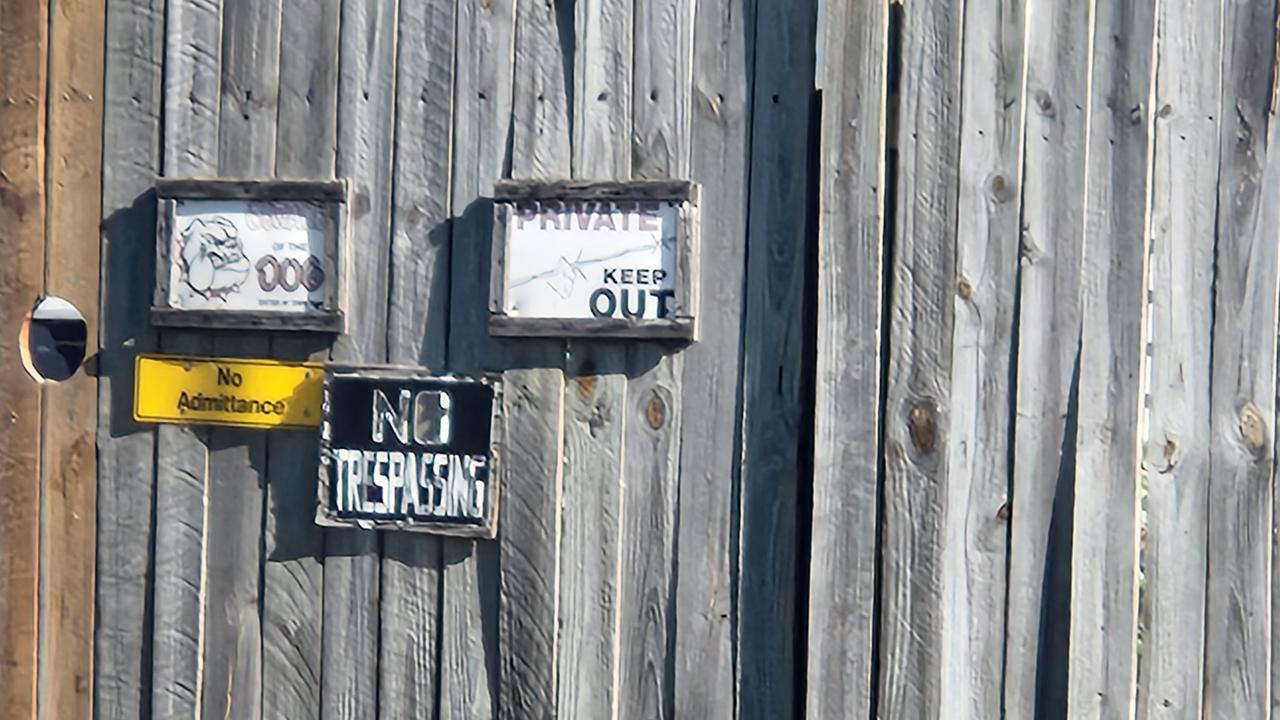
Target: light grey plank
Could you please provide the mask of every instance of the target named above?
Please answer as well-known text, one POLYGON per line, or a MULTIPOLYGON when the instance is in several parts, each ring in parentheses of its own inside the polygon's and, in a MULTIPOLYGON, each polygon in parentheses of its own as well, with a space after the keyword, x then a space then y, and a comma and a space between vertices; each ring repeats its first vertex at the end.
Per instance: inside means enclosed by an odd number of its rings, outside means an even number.
MULTIPOLYGON (((348 334, 335 340, 333 359, 349 363, 377 363, 386 361, 387 311, 386 287, 389 279, 392 142, 394 128, 397 1, 343 0, 339 50, 337 176, 350 178, 352 185, 350 291, 348 298, 348 334)), ((354 530, 328 530, 325 537, 324 614, 321 705, 323 718, 349 720, 377 717, 380 580, 378 536, 373 532, 354 530)))
MULTIPOLYGON (((565 342, 564 443, 559 558, 558 717, 588 719, 615 715, 617 702, 619 528, 623 511, 621 481, 627 384, 625 376, 626 346, 618 342, 594 342, 588 339, 565 342)), ((630 133, 632 3, 615 0, 583 0, 574 6, 573 92, 567 109, 572 116, 571 176, 576 179, 629 179, 630 133)))
MULTIPOLYGON (((266 452, 266 438, 262 432, 220 428, 209 430, 208 476, 206 482, 204 624, 202 717, 259 717, 262 710, 262 641, 260 584, 266 452)), ((274 169, 279 64, 280 1, 224 0, 222 23, 223 48, 221 69, 218 174, 229 177, 268 177, 274 169)), ((220 356, 264 357, 269 349, 267 337, 219 336, 213 340, 213 351, 220 356)))
MULTIPOLYGON (((460 3, 457 8, 455 51, 452 199, 451 289, 448 361, 451 371, 500 369, 501 353, 486 331, 489 253, 491 249, 492 205, 485 199, 506 169, 512 121, 512 62, 515 33, 515 3, 511 0, 496 0, 490 3, 460 3)), ((444 639, 441 650, 441 718, 489 718, 518 702, 498 693, 517 692, 505 650, 514 633, 500 617, 507 610, 500 607, 498 562, 505 551, 491 543, 447 539, 443 544, 444 581, 440 630, 444 639)), ((509 515, 519 504, 522 491, 538 494, 544 481, 537 468, 506 457, 504 456, 498 544, 503 549, 525 529, 537 532, 542 527, 509 522, 509 515), (529 476, 509 472, 514 466, 528 467, 529 476)), ((539 597, 535 588, 524 585, 511 598, 539 597)), ((518 572, 519 563, 501 558, 502 573, 518 572)), ((524 658, 536 664, 541 655, 532 649, 524 658)), ((532 632, 545 632, 551 624, 532 627, 532 632)), ((540 717, 517 712, 513 717, 540 717)), ((537 553, 537 546, 530 543, 529 551, 537 553)))
POLYGON ((1018 260, 1016 240, 1019 230, 1018 189, 1021 185, 1025 28, 1022 3, 1015 0, 977 0, 965 4, 960 166, 950 397, 950 427, 947 450, 948 491, 943 500, 948 523, 941 547, 942 572, 949 587, 944 612, 946 631, 962 660, 944 657, 941 698, 953 698, 942 715, 958 718, 994 718, 1001 714, 1005 635, 1002 621, 1006 605, 1010 471, 1009 466, 1012 386, 1010 368, 1018 260))
POLYGON ((1089 37, 1088 8, 1077 3, 1031 0, 1026 7, 1028 27, 1025 127, 1017 377, 1015 405, 1013 491, 1006 630, 1005 709, 1009 717, 1035 717, 1038 683, 1042 703, 1060 712, 1065 701, 1066 619, 1068 588, 1060 581, 1069 561, 1070 501, 1074 479, 1074 402, 1080 329, 1080 270, 1083 227, 1085 115, 1089 37))
POLYGON ((1144 347, 1143 320, 1147 310, 1145 286, 1147 255, 1145 240, 1149 194, 1150 107, 1155 3, 1151 0, 1125 0, 1096 8, 1094 37, 1126 39, 1122 42, 1095 42, 1092 59, 1086 177, 1086 217, 1082 277, 1082 334, 1080 358, 1076 488, 1074 506, 1068 713, 1071 717, 1132 718, 1136 689, 1136 620, 1138 585, 1138 476, 1140 380, 1144 347))
MULTIPOLYGON (((675 568, 676 501, 679 484, 680 438, 682 423, 683 353, 662 343, 629 343, 626 353, 628 382, 623 433, 623 486, 618 597, 619 606, 618 717, 649 720, 674 718, 675 568)), ((693 9, 692 0, 665 0, 635 4, 630 156, 633 179, 688 178, 691 149, 690 122, 693 9)))
POLYGON ((948 678, 976 671, 960 626, 951 615, 950 596, 964 587, 965 574, 948 561, 947 550, 966 518, 955 516, 949 500, 963 489, 951 476, 949 465, 953 323, 955 314, 958 173, 960 129, 960 72, 963 20, 959 4, 932 3, 904 7, 901 47, 902 94, 897 131, 898 162, 889 327, 893 349, 890 353, 884 427, 885 457, 879 715, 886 717, 942 718, 956 698, 946 694, 948 678))
POLYGON ((801 442, 810 421, 805 374, 809 325, 806 321, 808 258, 809 139, 813 104, 815 0, 757 3, 747 245, 747 269, 743 348, 743 441, 740 500, 738 620, 738 717, 767 719, 791 715, 795 703, 797 610, 797 509, 802 479, 801 442))
POLYGON ((738 479, 739 445, 739 353, 743 279, 745 268, 749 80, 743 69, 751 56, 746 38, 754 36, 754 23, 741 0, 697 3, 694 27, 690 174, 703 188, 701 220, 702 265, 716 281, 703 284, 699 341, 684 352, 684 384, 680 454, 677 544, 677 582, 675 606, 674 706, 680 717, 731 717, 734 706, 732 595, 733 500, 738 479))
MULTIPOLYGON (((160 716, 197 716, 202 689, 203 597, 206 527, 207 431, 163 424, 156 431, 156 549, 153 645, 152 712, 160 716)), ((216 175, 218 159, 218 124, 220 104, 221 0, 173 0, 167 4, 164 64, 163 174, 170 177, 216 175)), ((166 352, 205 355, 212 353, 212 340, 194 334, 169 332, 160 337, 160 349, 166 352)))
POLYGON ((147 283, 132 282, 137 268, 149 268, 154 256, 155 206, 147 195, 154 177, 160 173, 161 93, 164 28, 161 0, 112 0, 107 7, 103 135, 102 276, 98 363, 98 512, 97 521, 96 614, 93 668, 94 713, 103 720, 126 720, 145 716, 151 706, 149 611, 148 595, 152 589, 155 428, 132 423, 133 354, 155 350, 156 340, 147 317, 151 293, 147 283))
POLYGON ((871 717, 872 646, 877 550, 882 275, 886 164, 885 107, 888 59, 888 5, 844 0, 829 0, 820 6, 818 44, 825 48, 815 73, 822 100, 818 202, 818 291, 811 547, 810 552, 805 717, 814 720, 833 717, 871 717))
MULTIPOLYGON (((324 534, 304 510, 314 505, 318 450, 315 433, 275 431, 268 436, 263 582, 263 718, 320 718, 321 710, 324 534)), ((340 0, 284 0, 281 9, 279 105, 276 132, 275 174, 283 178, 332 178, 336 160, 337 79, 340 0)), ((328 359, 329 338, 282 333, 271 337, 271 357, 296 361, 328 359)))
POLYGON ((1275 234, 1280 206, 1275 200, 1280 190, 1280 156, 1275 151, 1273 51, 1275 40, 1274 8, 1260 3, 1224 3, 1222 96, 1218 113, 1221 122, 1215 289, 1211 369, 1208 577, 1204 706, 1208 717, 1248 720, 1267 717, 1272 695, 1268 656, 1272 652, 1271 607, 1275 434, 1277 247, 1275 234))
MULTIPOLYGON (((455 4, 452 0, 401 0, 397 57, 396 133, 388 336, 389 362, 441 370, 445 366, 449 305, 449 196, 455 4)), ((425 718, 435 714, 439 683, 439 597, 441 578, 441 540, 435 537, 393 532, 385 535, 382 574, 379 713, 382 718, 425 718)))
POLYGON ((1146 579, 1140 611, 1144 630, 1139 666, 1138 718, 1182 718, 1201 712, 1204 682, 1204 637, 1208 513, 1213 254, 1219 160, 1218 110, 1221 90, 1221 6, 1212 2, 1213 12, 1201 12, 1207 4, 1167 0, 1158 9, 1153 163, 1151 213, 1152 354, 1150 376, 1151 418, 1145 462, 1147 482, 1145 540, 1142 553, 1146 579))

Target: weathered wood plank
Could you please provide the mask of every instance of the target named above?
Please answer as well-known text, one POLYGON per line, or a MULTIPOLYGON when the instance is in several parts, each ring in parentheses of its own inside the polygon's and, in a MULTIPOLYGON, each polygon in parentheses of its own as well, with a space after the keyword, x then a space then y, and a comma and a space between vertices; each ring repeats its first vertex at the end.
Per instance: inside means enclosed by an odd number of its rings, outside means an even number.
POLYGON ((1005 609, 1010 473, 1009 454, 1012 388, 1010 370, 1018 260, 1016 240, 1019 232, 1018 189, 1021 185, 1025 27, 1021 1, 979 0, 965 5, 958 208, 956 262, 947 456, 948 492, 943 499, 948 524, 941 541, 942 571, 947 580, 949 600, 942 609, 946 631, 963 659, 959 664, 944 657, 940 697, 954 699, 942 713, 947 717, 989 718, 1001 715, 1005 640, 1003 617, 1005 609))
MULTIPOLYGON (((263 700, 262 665, 261 584, 267 440, 265 433, 216 427, 209 431, 208 477, 206 481, 204 623, 202 679, 202 717, 261 717, 263 700)), ((225 177, 268 177, 274 170, 278 88, 281 0, 223 0, 218 159, 218 174, 225 177)), ((268 354, 269 340, 264 336, 222 336, 213 339, 214 352, 220 356, 262 357, 268 354)))
MULTIPOLYGON (((395 175, 393 193, 388 348, 389 362, 441 370, 446 365, 449 306, 449 195, 455 3, 451 0, 401 0, 397 58, 395 175)), ((409 533, 389 533, 383 542, 379 712, 382 718, 430 717, 435 714, 439 687, 441 539, 409 533)))
POLYGON ((1125 0, 1096 7, 1092 58, 1086 176, 1085 227, 1082 273, 1082 331, 1078 398, 1077 464, 1072 549, 1071 617, 1068 713, 1071 717, 1132 718, 1136 691, 1136 620, 1138 585, 1138 476, 1140 380, 1145 341, 1148 187, 1155 4, 1152 0, 1125 0))
MULTIPOLYGON (((342 2, 339 61, 337 174, 352 181, 350 292, 348 298, 348 334, 335 340, 333 359, 350 363, 374 363, 386 361, 387 297, 390 252, 391 178, 394 127, 397 1, 358 0, 342 2)), ((379 565, 379 538, 375 533, 356 530, 330 530, 326 532, 322 682, 322 716, 328 720, 351 720, 377 717, 380 580, 379 565)))
POLYGON ((1089 33, 1087 4, 1032 0, 1026 6, 1027 28, 1025 151, 1022 197, 1021 263, 1015 411, 1012 520, 1009 565, 1005 663, 1005 711, 1009 717, 1033 717, 1046 702, 1061 712, 1065 653, 1067 587, 1059 583, 1070 538, 1070 498, 1074 481, 1074 403, 1080 330, 1080 276, 1083 230, 1085 115, 1089 33))
POLYGON ((806 322, 810 196, 809 138, 812 125, 816 4, 813 0, 781 1, 757 2, 750 157, 745 314, 743 329, 743 443, 740 498, 739 601, 736 634, 738 638, 738 709, 741 718, 776 718, 791 715, 795 704, 797 609, 797 506, 807 462, 801 459, 802 439, 809 431, 801 426, 810 421, 805 377, 809 326, 806 322))
MULTIPOLYGON (((651 343, 631 343, 627 349, 628 388, 623 421, 623 514, 621 522, 619 588, 618 718, 670 720, 674 716, 675 568, 676 499, 679 482, 680 435, 682 424, 683 354, 670 347, 651 343)), ((665 0, 635 5, 630 154, 633 179, 652 180, 688 178, 691 151, 690 124, 693 6, 691 0, 665 0)))
MULTIPOLYGON (((566 718, 596 718, 616 715, 617 696, 619 529, 623 511, 621 482, 626 391, 624 344, 586 340, 565 342, 564 443, 559 558, 558 716, 566 718)), ((566 149, 573 178, 629 179, 630 151, 627 141, 630 132, 632 4, 616 0, 584 0, 574 5, 573 89, 565 107, 572 119, 572 147, 566 149)), ((517 82, 517 99, 522 86, 517 82)))
POLYGON ((1276 30, 1274 3, 1224 3, 1222 97, 1216 116, 1221 122, 1215 289, 1211 368, 1211 436, 1209 477, 1208 586, 1206 611, 1205 706, 1208 717, 1247 720, 1267 717, 1271 700, 1269 658, 1272 648, 1270 616, 1273 526, 1276 359, 1277 246, 1274 234, 1280 208, 1275 199, 1280 191, 1280 153, 1275 152, 1277 124, 1273 122, 1276 30))
POLYGON ((113 0, 107 4, 102 164, 102 279, 98 363, 97 619, 94 642, 94 714, 102 720, 130 720, 150 716, 151 697, 149 616, 152 568, 155 431, 150 427, 133 423, 130 413, 133 383, 133 353, 155 350, 155 338, 146 315, 152 298, 150 284, 134 282, 135 273, 152 266, 154 255, 155 206, 148 193, 154 177, 160 173, 161 95, 164 20, 162 0, 113 0))
MULTIPOLYGON (((202 609, 206 554, 206 484, 208 468, 207 431, 163 424, 156 431, 156 543, 153 646, 152 711, 157 716, 196 717, 201 705, 204 616, 202 609)), ((163 171, 166 176, 213 176, 217 174, 220 100, 221 28, 221 0, 170 0, 167 5, 164 64, 163 171)), ((212 351, 212 341, 199 335, 170 332, 160 337, 160 349, 170 353, 205 355, 212 351)))
MULTIPOLYGON (((313 433, 271 433, 269 437, 264 538, 263 600, 263 718, 320 718, 323 619, 324 533, 302 509, 314 505, 318 453, 317 438, 313 433)), ((281 11, 280 78, 274 174, 283 178, 329 178, 334 175, 336 158, 337 82, 340 0, 283 0, 281 11)), ((325 360, 329 355, 327 338, 281 335, 272 336, 270 349, 273 357, 294 360, 325 360)))
POLYGON ((814 437, 813 504, 810 557, 805 716, 811 720, 833 717, 871 717, 873 611, 875 591, 878 500, 882 267, 885 214, 888 4, 828 0, 819 10, 821 59, 815 73, 822 100, 818 202, 818 302, 814 437))
POLYGON ((0 475, 6 479, 0 494, 0 609, 0 623, 6 639, 0 651, 0 704, 15 717, 34 717, 36 712, 39 537, 41 402, 39 388, 16 360, 21 324, 42 290, 46 226, 45 147, 48 37, 46 0, 20 0, 6 3, 0 19, 0 123, 0 246, 6 259, 0 268, 0 354, 9 359, 0 373, 0 409, 8 419, 0 436, 0 475))
POLYGON ((730 717, 734 709, 733 624, 730 618, 734 536, 733 521, 739 459, 739 350, 745 251, 750 97, 749 79, 743 71, 753 54, 747 40, 755 35, 754 18, 741 0, 696 3, 692 65, 691 176, 703 185, 701 265, 715 273, 716 281, 703 287, 699 342, 684 351, 683 419, 681 428, 677 577, 675 608, 674 706, 680 717, 730 717))
POLYGON ((948 548, 967 520, 950 502, 963 488, 950 473, 952 332, 955 313, 958 173, 960 129, 961 6, 950 3, 904 5, 901 52, 901 105, 897 128, 899 157, 894 230, 889 332, 896 350, 890 354, 884 430, 885 455, 879 715, 886 717, 941 718, 955 697, 946 694, 951 679, 980 671, 969 652, 965 628, 947 613, 951 594, 963 591, 967 571, 951 562, 948 548))
POLYGON ((1150 426, 1146 456, 1147 487, 1144 556, 1146 582, 1140 610, 1144 631, 1139 666, 1138 717, 1145 719, 1193 716, 1202 709, 1208 512, 1213 255, 1219 160, 1218 110, 1221 90, 1221 6, 1213 2, 1213 12, 1203 12, 1206 3, 1166 0, 1158 9, 1153 164, 1150 230, 1152 250, 1149 285, 1152 291, 1150 426))
MULTIPOLYGON (((65 382, 45 389, 41 467, 40 673, 37 702, 42 717, 89 717, 92 713, 92 681, 96 499, 97 483, 95 437, 97 414, 96 380, 89 374, 81 371, 65 382)), ((96 233, 100 217, 103 106, 102 102, 105 7, 103 3, 61 5, 49 17, 47 167, 48 209, 45 255, 46 272, 45 292, 64 298, 79 308, 87 323, 89 339, 98 336, 99 244, 96 233)))

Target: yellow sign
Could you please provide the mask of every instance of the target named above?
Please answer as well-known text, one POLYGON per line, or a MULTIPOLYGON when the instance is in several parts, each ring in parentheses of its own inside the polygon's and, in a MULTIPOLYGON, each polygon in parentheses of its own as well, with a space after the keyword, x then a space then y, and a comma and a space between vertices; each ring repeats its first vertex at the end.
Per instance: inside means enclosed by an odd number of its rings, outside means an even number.
POLYGON ((261 428, 312 428, 320 425, 323 366, 317 363, 290 363, 271 360, 150 355, 139 355, 135 362, 134 419, 139 422, 206 424, 261 428))

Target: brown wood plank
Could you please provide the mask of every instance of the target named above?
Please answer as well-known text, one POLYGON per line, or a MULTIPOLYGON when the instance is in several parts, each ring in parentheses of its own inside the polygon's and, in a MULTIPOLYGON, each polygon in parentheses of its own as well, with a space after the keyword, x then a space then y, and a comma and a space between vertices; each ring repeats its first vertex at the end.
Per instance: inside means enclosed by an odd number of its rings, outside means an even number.
POLYGON ((46 203, 44 166, 47 29, 47 0, 7 0, 0 12, 0 247, 6 260, 0 264, 0 357, 7 359, 0 371, 0 428, 0 551, 0 624, 6 640, 0 645, 0 705, 12 718, 34 718, 36 706, 37 646, 38 529, 40 493, 40 391, 17 361, 20 326, 43 287, 46 203))
MULTIPOLYGON (((97 475, 95 439, 98 401, 95 378, 81 371, 66 382, 46 387, 43 417, 41 531, 40 664, 38 703, 42 718, 87 717, 91 716, 97 475)), ((82 312, 87 324, 90 341, 98 336, 99 225, 101 189, 102 102, 105 7, 102 3, 61 4, 50 17, 48 135, 46 139, 48 207, 45 292, 68 300, 82 312)))

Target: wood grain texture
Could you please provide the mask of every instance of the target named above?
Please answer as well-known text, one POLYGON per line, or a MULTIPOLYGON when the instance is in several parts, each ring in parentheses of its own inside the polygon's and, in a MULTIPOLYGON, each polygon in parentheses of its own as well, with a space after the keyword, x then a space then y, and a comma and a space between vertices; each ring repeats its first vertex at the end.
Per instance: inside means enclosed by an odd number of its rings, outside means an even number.
MULTIPOLYGON (((41 506, 40 675, 37 702, 40 714, 47 717, 86 717, 92 714, 92 680, 97 479, 95 437, 98 410, 95 378, 81 371, 67 381, 45 389, 41 470, 42 481, 41 506)), ((100 220, 105 4, 59 4, 49 16, 48 119, 46 142, 47 217, 45 256, 47 271, 44 292, 63 298, 79 308, 88 326, 89 339, 98 336, 99 243, 96 231, 100 220)))
POLYGON ((1138 476, 1140 381, 1145 341, 1148 185, 1155 4, 1149 0, 1133 0, 1099 5, 1095 11, 1087 152, 1084 249, 1082 271, 1082 336, 1080 354, 1080 388, 1076 450, 1077 463, 1072 550, 1071 616, 1068 712, 1072 717, 1125 718, 1133 717, 1136 679, 1136 617, 1138 586, 1138 476))
MULTIPOLYGON (((208 431, 208 476, 206 480, 204 622, 201 713, 203 717, 261 717, 263 697, 261 597, 264 510, 268 444, 264 432, 216 427, 208 431)), ((225 177, 268 177, 275 167, 281 0, 223 0, 218 156, 218 174, 225 177)), ((213 338, 213 350, 219 356, 263 357, 269 353, 269 338, 261 336, 220 336, 213 338)))
MULTIPOLYGON (((617 342, 565 341, 564 442, 559 557, 558 717, 584 719, 616 716, 618 686, 618 587, 620 527, 623 512, 622 477, 627 387, 625 374, 626 346, 617 342)), ((566 102, 573 132, 569 169, 573 178, 628 179, 630 174, 630 150, 626 141, 630 133, 632 4, 615 0, 586 0, 575 4, 573 55, 560 59, 563 66, 572 61, 573 91, 566 102)))
POLYGON ((1070 500, 1074 481, 1074 422, 1080 328, 1080 281, 1083 229, 1085 117, 1089 30, 1087 5, 1032 0, 1027 6, 1025 156, 1022 186, 1022 216, 1014 442, 1013 491, 1006 628, 1005 711, 1011 717, 1034 717, 1038 711, 1062 711, 1068 588, 1061 578, 1069 565, 1070 500))
POLYGON ((956 698, 946 695, 953 677, 977 675, 964 627, 949 615, 952 593, 962 592, 968 574, 951 560, 949 547, 968 519, 951 501, 965 488, 953 478, 949 464, 952 362, 956 283, 957 205, 961 99, 959 77, 962 47, 960 5, 948 3, 904 6, 901 49, 901 105, 897 131, 899 154, 894 233, 889 328, 891 342, 885 412, 885 455, 879 715, 886 717, 943 718, 956 698))
MULTIPOLYGON (((398 1, 357 0, 342 2, 339 58, 337 175, 350 179, 352 185, 350 291, 348 295, 348 334, 335 340, 332 359, 350 363, 385 363, 387 334, 387 282, 389 277, 391 201, 398 1)), ((379 538, 375 533, 356 530, 327 530, 326 535, 321 716, 333 720, 351 720, 377 717, 379 617, 380 595, 379 538)))
POLYGON ((809 251, 809 149, 814 82, 814 27, 817 3, 810 0, 783 2, 757 2, 747 244, 746 293, 743 328, 743 447, 741 477, 737 637, 738 641, 738 705, 740 718, 773 718, 791 715, 796 701, 796 646, 793 638, 799 630, 795 588, 801 575, 797 563, 797 507, 808 460, 801 460, 803 425, 810 421, 805 377, 809 326, 805 321, 809 251))
POLYGON ((1213 300, 1213 247, 1219 155, 1222 32, 1220 3, 1210 12, 1200 12, 1205 4, 1168 0, 1159 4, 1157 20, 1158 52, 1156 59, 1152 190, 1150 228, 1152 250, 1149 285, 1152 291, 1150 423, 1145 462, 1148 481, 1142 566, 1147 574, 1140 610, 1143 642, 1137 674, 1140 682, 1137 700, 1138 718, 1178 718, 1196 714, 1202 708, 1207 557, 1210 414, 1210 367, 1213 300))
POLYGON ((1224 43, 1221 105, 1216 114, 1221 123, 1214 314, 1211 366, 1211 424, 1205 677, 1204 714, 1210 718, 1266 718, 1272 698, 1269 658, 1273 643, 1270 613, 1272 558, 1276 361, 1277 246, 1274 234, 1280 208, 1274 200, 1280 189, 1280 154, 1275 152, 1274 93, 1275 6, 1271 3, 1224 3, 1223 33, 1224 43))
POLYGON ((745 254, 750 98, 750 82, 743 70, 754 56, 747 39, 755 36, 754 18, 741 0, 725 0, 696 4, 692 61, 691 178, 702 184, 702 263, 717 279, 703 288, 699 342, 685 350, 678 508, 674 668, 674 708, 680 717, 730 717, 734 710, 734 687, 732 597, 735 535, 733 505, 739 477, 739 359, 745 254))
MULTIPOLYGON (((209 467, 206 430, 166 425, 156 428, 156 511, 152 702, 152 713, 161 716, 196 716, 201 705, 204 628, 203 593, 206 577, 206 481, 209 467)), ((216 176, 218 156, 218 122, 220 111, 221 1, 171 0, 166 7, 162 170, 166 176, 216 176)), ((211 339, 192 334, 171 332, 160 336, 160 350, 170 353, 204 355, 212 353, 211 339)))
POLYGON ((1013 389, 1010 372, 1018 261, 1016 240, 1019 232, 1018 189, 1021 185, 1025 23, 1021 1, 979 0, 965 6, 957 238, 947 461, 949 490, 944 501, 949 518, 942 545, 943 571, 951 587, 943 618, 965 664, 943 669, 941 697, 957 699, 944 713, 947 717, 988 718, 1001 713, 1005 635, 1001 618, 1005 611, 1008 550, 1008 504, 1011 479, 1010 454, 1013 389))
MULTIPOLYGON (((324 534, 305 510, 314 504, 319 439, 312 433, 277 432, 268 434, 262 606, 263 718, 320 718, 323 619, 324 534)), ((337 80, 340 0, 283 0, 281 11, 279 100, 276 133, 275 174, 282 178, 329 178, 334 175, 336 159, 337 80)), ((270 338, 271 357, 300 361, 328 359, 328 339, 280 335, 270 338)))
MULTIPOLYGON (((454 0, 401 0, 397 57, 396 122, 388 336, 388 358, 391 363, 443 370, 446 361, 449 308, 449 188, 452 135, 454 0)), ((441 539, 394 531, 383 539, 379 710, 381 718, 428 718, 438 711, 440 629, 441 539)))
MULTIPOLYGON (((621 551, 618 588, 619 652, 616 663, 620 684, 618 691, 618 717, 622 719, 667 720, 674 717, 674 686, 676 518, 682 420, 683 354, 679 349, 648 343, 632 343, 626 348, 628 384, 623 424, 621 551)), ((691 150, 690 122, 693 22, 693 3, 688 0, 666 0, 635 5, 630 151, 632 179, 654 180, 688 178, 691 150)))
POLYGON ((104 109, 102 135, 102 219, 101 242, 102 279, 98 341, 98 452, 96 612, 93 664, 94 714, 102 720, 129 720, 151 715, 151 653, 150 620, 154 527, 155 429, 134 423, 127 409, 133 395, 133 353, 155 350, 155 338, 146 316, 151 301, 149 284, 133 282, 134 273, 154 262, 155 204, 147 192, 160 169, 161 93, 164 26, 161 0, 113 0, 106 5, 104 109))
POLYGON ((814 434, 813 507, 810 554, 805 716, 811 720, 832 717, 867 717, 871 715, 873 610, 875 598, 880 411, 881 309, 885 190, 888 5, 828 0, 819 12, 819 44, 824 52, 815 73, 822 96, 821 145, 818 185, 818 308, 814 434))
POLYGON ((6 480, 0 494, 0 616, 6 640, 0 652, 0 704, 14 717, 35 717, 36 710, 39 561, 39 529, 41 489, 41 400, 39 386, 25 373, 17 359, 19 335, 23 321, 42 289, 46 227, 45 147, 48 37, 46 0, 22 0, 5 4, 0 20, 0 126, 0 247, 6 258, 0 270, 0 353, 9 360, 0 373, 0 409, 7 419, 0 434, 0 475, 6 480))

